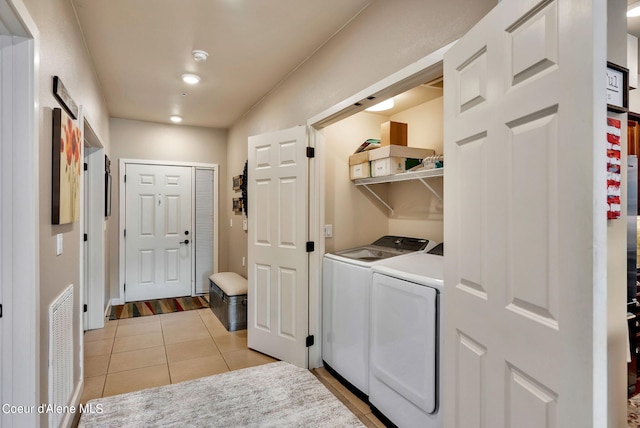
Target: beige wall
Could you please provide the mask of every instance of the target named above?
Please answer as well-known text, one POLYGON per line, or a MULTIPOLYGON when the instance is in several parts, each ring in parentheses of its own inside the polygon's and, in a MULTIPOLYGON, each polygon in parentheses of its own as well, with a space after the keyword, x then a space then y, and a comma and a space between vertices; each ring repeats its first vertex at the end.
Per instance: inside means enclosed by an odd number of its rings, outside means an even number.
MULTIPOLYGON (((389 233, 394 235, 420 237, 426 238, 440 242, 444 241, 443 230, 443 201, 439 199, 419 181, 394 183, 392 192, 389 199, 394 210, 394 214, 389 218, 389 233)), ((443 106, 443 98, 440 97, 426 103, 392 116, 391 120, 408 124, 408 145, 414 147, 429 148, 435 150, 436 154, 443 154, 443 129, 444 125, 443 106)), ((443 193, 443 178, 435 178, 428 180, 428 184, 442 197, 443 193)))
MULTIPOLYGON (((629 111, 632 112, 636 113, 640 113, 640 88, 636 88, 636 89, 630 91, 629 94, 629 111)), ((638 75, 639 80, 640 79, 640 75, 638 75)))
MULTIPOLYGON (((87 118, 108 152, 109 142, 108 113, 82 39, 74 13, 68 0, 51 0, 47 1, 25 0, 24 2, 40 33, 39 54, 39 96, 40 100, 39 139, 39 236, 40 316, 40 403, 48 403, 48 307, 64 289, 73 284, 75 297, 73 322, 74 338, 78 337, 80 326, 79 296, 80 270, 80 224, 51 225, 52 129, 52 108, 60 106, 52 95, 52 76, 56 75, 60 77, 76 103, 84 106, 87 118), (64 252, 56 257, 56 234, 63 234, 64 252)), ((80 382, 79 340, 74 340, 74 383, 80 382)), ((47 415, 41 415, 41 426, 47 426, 47 415)))
MULTIPOLYGON (((230 129, 229 136, 229 165, 247 158, 247 140, 248 136, 286 128, 306 123, 308 119, 318 114, 460 37, 496 4, 496 0, 482 0, 471 2, 464 0, 441 2, 418 0, 405 0, 401 2, 392 2, 380 0, 374 2, 337 35, 329 41, 230 129)), ((235 227, 230 229, 229 252, 233 258, 228 265, 231 270, 247 274, 235 259, 247 254, 246 233, 235 227)))
MULTIPOLYGON (((113 226, 110 231, 109 239, 110 279, 110 292, 112 298, 119 298, 119 265, 118 261, 119 229, 118 217, 119 209, 119 159, 136 159, 218 164, 220 168, 219 173, 219 188, 220 206, 225 208, 224 201, 230 198, 227 184, 227 152, 226 147, 227 131, 219 129, 156 123, 113 118, 110 122, 112 171, 113 181, 112 218, 113 226)), ((228 261, 226 248, 227 230, 223 227, 224 221, 220 228, 219 270, 226 270, 228 261)))
MULTIPOLYGON (((349 167, 348 158, 366 139, 380 139, 380 125, 387 120, 384 116, 368 113, 360 113, 325 128, 324 133, 326 144, 325 177, 325 224, 333 224, 333 238, 325 239, 325 252, 332 252, 372 242, 379 237, 388 233, 388 214, 386 208, 374 199, 367 190, 356 186, 349 180, 349 167)), ((381 194, 387 195, 386 190, 387 185, 376 185, 376 191, 381 190, 381 194)))

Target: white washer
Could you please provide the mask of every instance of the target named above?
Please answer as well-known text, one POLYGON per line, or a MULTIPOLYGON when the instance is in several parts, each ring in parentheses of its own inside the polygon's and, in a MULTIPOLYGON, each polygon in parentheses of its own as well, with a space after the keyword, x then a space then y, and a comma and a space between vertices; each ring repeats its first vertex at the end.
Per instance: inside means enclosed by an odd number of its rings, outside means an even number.
POLYGON ((390 236, 386 236, 369 245, 327 254, 323 260, 323 320, 322 355, 325 366, 337 374, 363 395, 368 395, 369 387, 369 343, 371 267, 384 260, 429 247, 429 241, 424 239, 390 236))
POLYGON ((419 252, 388 259, 372 266, 370 369, 369 384, 369 401, 371 406, 400 428, 406 427, 443 428, 443 418, 440 401, 442 394, 442 374, 438 356, 443 344, 441 330, 440 308, 442 304, 443 276, 443 256, 419 252))

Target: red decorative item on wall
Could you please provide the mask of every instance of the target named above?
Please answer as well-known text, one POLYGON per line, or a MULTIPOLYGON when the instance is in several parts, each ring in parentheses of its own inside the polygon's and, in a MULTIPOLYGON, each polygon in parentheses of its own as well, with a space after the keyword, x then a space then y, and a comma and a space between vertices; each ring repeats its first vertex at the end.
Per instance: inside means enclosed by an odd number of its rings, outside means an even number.
POLYGON ((612 219, 620 218, 621 214, 621 204, 620 200, 621 194, 620 186, 621 174, 621 148, 620 144, 621 128, 621 121, 611 118, 607 118, 607 200, 608 205, 607 218, 612 219))

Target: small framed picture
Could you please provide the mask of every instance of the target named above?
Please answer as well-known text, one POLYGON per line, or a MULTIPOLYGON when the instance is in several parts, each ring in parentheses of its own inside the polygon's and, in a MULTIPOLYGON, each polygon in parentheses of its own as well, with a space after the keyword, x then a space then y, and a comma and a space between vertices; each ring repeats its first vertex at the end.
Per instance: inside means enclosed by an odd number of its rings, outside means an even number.
POLYGON ((628 112, 628 69, 607 61, 606 78, 607 102, 607 110, 619 113, 624 113, 628 112))
POLYGON ((233 212, 237 215, 242 214, 243 207, 243 203, 241 198, 233 198, 232 201, 233 202, 232 207, 233 212))
POLYGON ((233 189, 235 192, 239 192, 241 189, 243 178, 243 176, 242 175, 238 175, 233 177, 233 189))

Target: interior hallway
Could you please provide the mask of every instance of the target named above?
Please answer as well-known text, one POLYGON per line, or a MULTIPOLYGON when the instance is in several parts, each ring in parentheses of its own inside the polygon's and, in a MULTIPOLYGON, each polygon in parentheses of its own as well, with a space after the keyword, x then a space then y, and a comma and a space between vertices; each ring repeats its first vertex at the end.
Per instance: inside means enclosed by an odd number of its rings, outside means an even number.
MULTIPOLYGON (((107 320, 103 329, 89 331, 84 334, 84 389, 81 402, 85 403, 91 399, 125 393, 179 382, 276 361, 270 357, 247 348, 247 329, 229 333, 208 307, 203 309, 117 320, 107 320)), ((359 399, 321 367, 311 372, 368 427, 385 427, 372 413, 368 405, 359 399)))

